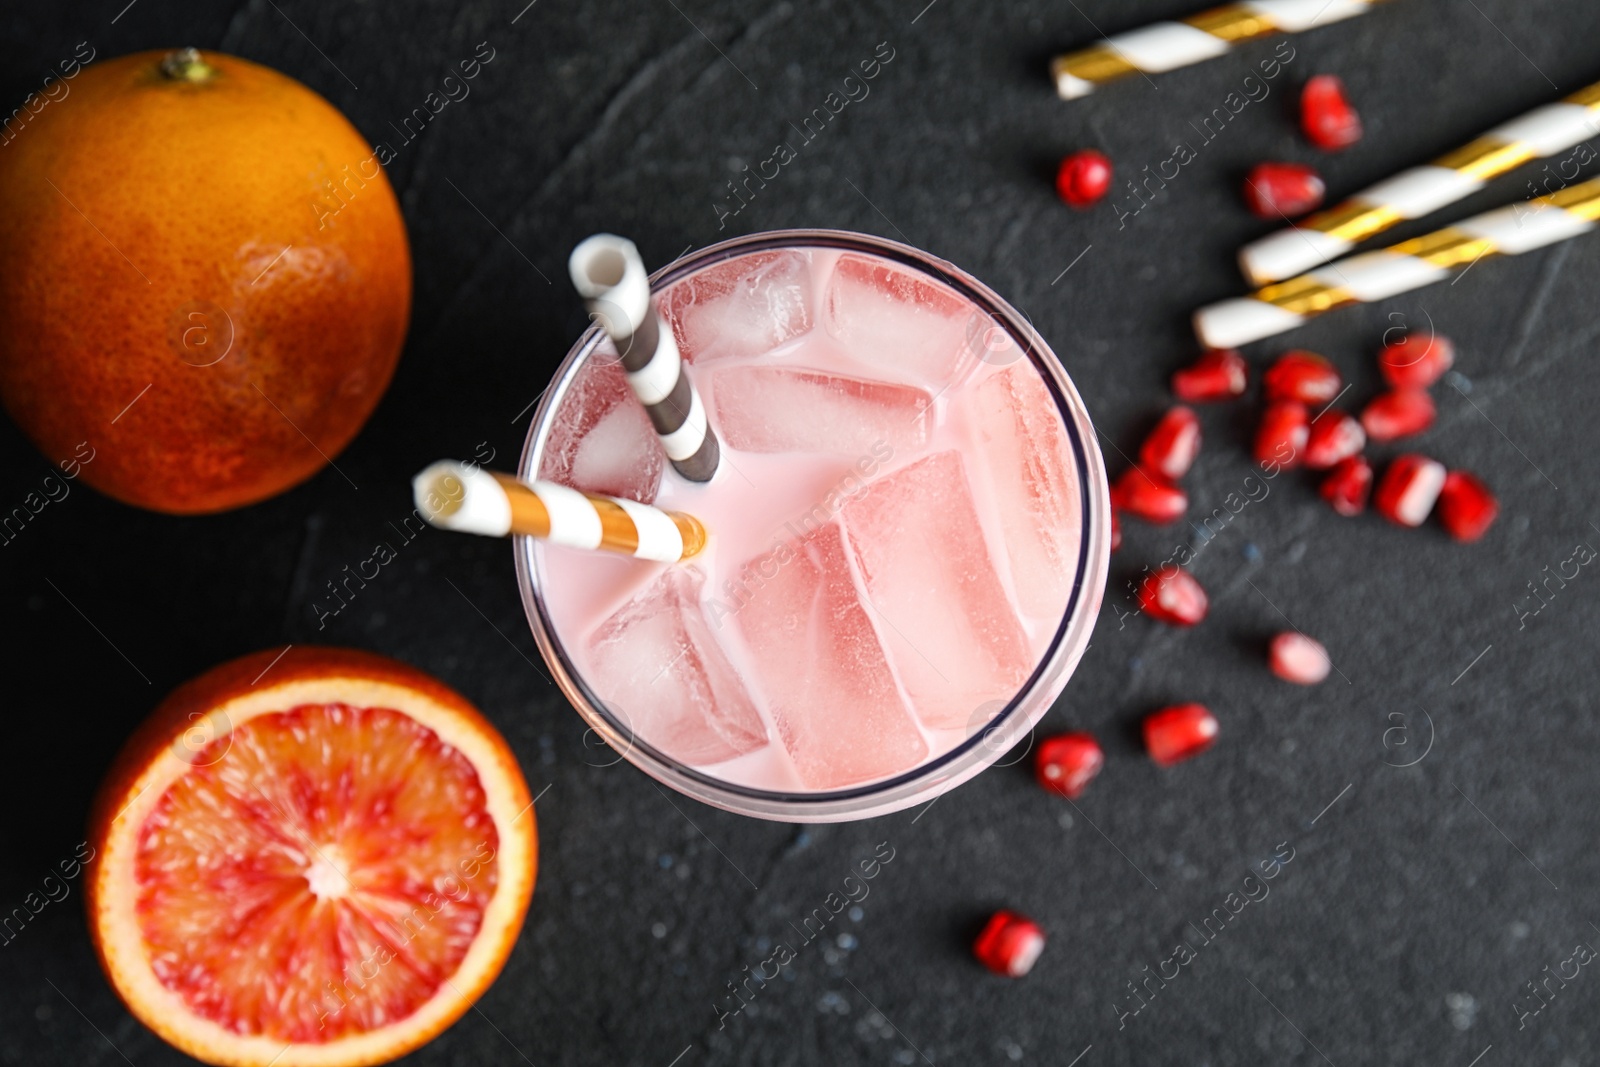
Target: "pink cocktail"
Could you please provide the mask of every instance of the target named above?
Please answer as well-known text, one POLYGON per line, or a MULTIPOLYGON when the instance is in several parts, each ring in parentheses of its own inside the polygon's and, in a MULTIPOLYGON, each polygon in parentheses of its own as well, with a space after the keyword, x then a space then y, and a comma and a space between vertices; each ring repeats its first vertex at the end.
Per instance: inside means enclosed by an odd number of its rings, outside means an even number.
POLYGON ((517 565, 534 634, 562 689, 601 737, 639 767, 672 787, 729 810, 797 822, 864 818, 928 800, 973 775, 1021 740, 1059 694, 1085 647, 1105 584, 1110 521, 1104 468, 1083 405, 1054 355, 1011 307, 957 268, 900 244, 838 231, 788 231, 736 239, 676 261, 651 280, 663 326, 671 329, 721 442, 722 462, 710 483, 689 483, 667 466, 645 413, 633 400, 609 340, 592 328, 569 355, 536 413, 519 473, 697 515, 712 534, 706 550, 687 562, 660 564, 518 539, 517 565))

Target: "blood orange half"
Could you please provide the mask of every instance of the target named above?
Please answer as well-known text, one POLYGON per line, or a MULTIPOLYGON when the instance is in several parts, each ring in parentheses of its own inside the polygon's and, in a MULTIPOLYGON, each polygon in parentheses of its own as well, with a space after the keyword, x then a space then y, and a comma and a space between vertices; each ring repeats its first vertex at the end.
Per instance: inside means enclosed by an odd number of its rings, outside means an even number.
POLYGON ((108 978, 134 1015, 167 1041, 207 1063, 245 1067, 354 1067, 388 1061, 427 1042, 460 1016, 498 975, 521 927, 535 879, 537 834, 527 787, 504 740, 465 699, 430 677, 394 661, 346 649, 292 648, 278 658, 272 650, 226 663, 176 690, 127 744, 102 789, 90 831, 98 854, 87 893, 92 936, 108 978))

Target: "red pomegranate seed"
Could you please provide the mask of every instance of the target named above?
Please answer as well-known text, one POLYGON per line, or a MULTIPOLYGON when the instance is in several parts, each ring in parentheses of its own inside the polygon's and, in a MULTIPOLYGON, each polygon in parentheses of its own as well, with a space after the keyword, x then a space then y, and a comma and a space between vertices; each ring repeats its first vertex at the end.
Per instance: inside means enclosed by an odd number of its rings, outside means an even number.
POLYGON ((1425 337, 1409 334, 1401 340, 1387 345, 1378 354, 1379 369, 1386 381, 1395 389, 1424 389, 1436 381, 1454 364, 1454 345, 1449 339, 1436 335, 1425 337))
POLYGON ((1377 486, 1374 496, 1374 508, 1391 522, 1410 527, 1420 526, 1432 510, 1446 480, 1446 471, 1442 464, 1419 454, 1405 454, 1393 460, 1377 486))
POLYGON ((1091 734, 1080 732, 1057 735, 1044 739, 1036 752, 1035 769, 1037 780, 1046 790, 1074 800, 1081 795, 1091 780, 1101 771, 1104 761, 1102 749, 1091 734))
POLYGON ((1310 423, 1304 458, 1305 467, 1315 470, 1328 469, 1347 458, 1359 454, 1365 446, 1367 436, 1358 420, 1345 412, 1328 410, 1310 423))
POLYGON ((1471 542, 1480 539, 1496 519, 1499 509, 1497 498, 1479 478, 1465 471, 1452 471, 1446 476, 1438 501, 1439 518, 1451 537, 1459 541, 1471 542))
POLYGON ((1210 402, 1234 399, 1243 394, 1247 384, 1247 363, 1236 350, 1209 350, 1194 363, 1175 372, 1171 379, 1171 390, 1178 399, 1193 403, 1210 402))
POLYGON ((1192 626, 1203 620, 1208 612, 1208 599, 1204 590, 1193 576, 1178 567, 1168 564, 1158 571, 1150 573, 1141 584, 1138 591, 1138 597, 1142 610, 1156 620, 1179 626, 1192 626))
POLYGON ((1018 913, 1001 909, 992 916, 975 941, 973 947, 974 955, 985 967, 998 974, 1015 978, 1023 977, 1030 971, 1041 954, 1045 944, 1045 934, 1037 924, 1018 913))
POLYGON ((1122 542, 1122 532, 1119 514, 1113 507, 1111 514, 1110 551, 1115 552, 1120 549, 1122 542))
POLYGON ((1377 443, 1384 443, 1422 432, 1432 425, 1436 416, 1435 404, 1430 394, 1420 389, 1401 389, 1382 394, 1372 400, 1362 412, 1361 422, 1369 439, 1377 443))
POLYGON ((1373 482, 1373 470, 1369 462, 1361 455, 1354 455, 1340 461, 1330 472, 1320 487, 1320 494, 1338 514, 1349 517, 1359 514, 1365 509, 1373 482))
POLYGON ((1085 149, 1068 155, 1062 159, 1057 172, 1056 187, 1059 197, 1070 206, 1080 210, 1085 209, 1104 197, 1109 188, 1112 175, 1112 164, 1106 155, 1094 149, 1085 149))
POLYGON ((1342 82, 1337 76, 1319 74, 1308 81, 1301 95, 1301 125, 1306 137, 1315 145, 1326 150, 1337 150, 1350 146, 1361 138, 1363 130, 1359 115, 1349 102, 1342 82))
POLYGON ((1314 685, 1324 680, 1331 671, 1331 662, 1324 645, 1296 631, 1286 631, 1274 636, 1269 649, 1269 667, 1279 678, 1301 685, 1314 685))
POLYGON ((1313 168, 1301 164, 1283 163, 1262 163, 1253 168, 1246 177, 1243 189, 1245 202, 1251 213, 1261 218, 1271 219, 1300 216, 1319 207, 1323 202, 1326 188, 1323 180, 1313 168))
POLYGON ((1211 746, 1218 733, 1218 722, 1212 713, 1202 704, 1191 703, 1164 708, 1151 714, 1143 721, 1143 734, 1146 747, 1153 761, 1164 768, 1199 754, 1211 746))
POLYGON ((1135 517, 1154 524, 1166 524, 1180 519, 1188 508, 1188 499, 1185 492, 1158 473, 1135 467, 1124 472, 1111 486, 1111 498, 1113 506, 1135 517))
POLYGON ((1170 480, 1176 481, 1188 472, 1198 454, 1201 443, 1201 433, 1198 419, 1193 410, 1178 404, 1167 411, 1142 444, 1140 455, 1141 464, 1144 468, 1158 472, 1170 480))
POLYGON ((1263 466, 1275 463, 1285 470, 1300 465, 1308 441, 1310 413, 1305 404, 1294 400, 1284 400, 1269 404, 1263 414, 1255 439, 1254 452, 1256 461, 1263 466))
POLYGON ((1296 400, 1308 405, 1322 405, 1332 402, 1341 393, 1342 381, 1337 369, 1321 355, 1305 350, 1292 350, 1279 357, 1263 375, 1263 387, 1267 401, 1296 400))

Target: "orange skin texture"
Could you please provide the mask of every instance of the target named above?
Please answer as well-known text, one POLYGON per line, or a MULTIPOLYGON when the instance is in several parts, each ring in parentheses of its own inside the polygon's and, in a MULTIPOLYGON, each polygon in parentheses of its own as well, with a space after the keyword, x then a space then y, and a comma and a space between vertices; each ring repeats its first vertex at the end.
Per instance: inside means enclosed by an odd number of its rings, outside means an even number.
POLYGON ((395 369, 408 324, 412 289, 410 253, 398 202, 368 143, 328 101, 283 74, 233 56, 205 53, 216 75, 201 85, 163 77, 158 50, 92 64, 67 83, 71 91, 20 126, 0 149, 0 400, 26 434, 52 461, 65 462, 85 440, 95 451, 79 476, 97 489, 132 505, 179 514, 214 512, 261 501, 309 478, 351 441, 379 401, 395 369))
MULTIPOLYGON (((496 754, 514 791, 512 802, 533 818, 532 803, 515 757, 501 735, 470 701, 432 676, 393 659, 360 650, 333 647, 291 646, 288 650, 268 649, 223 663, 173 690, 131 736, 112 764, 91 807, 88 836, 96 860, 103 854, 111 823, 130 801, 129 792, 143 770, 189 728, 196 718, 253 688, 329 678, 362 679, 404 687, 447 707, 495 742, 496 754)), ((104 884, 98 869, 85 878, 85 901, 90 937, 104 972, 113 973, 96 917, 102 912, 102 895, 118 889, 104 884)), ((530 870, 525 894, 518 903, 518 915, 525 917, 537 875, 538 838, 536 822, 530 821, 530 870)), ((491 985, 501 969, 497 964, 472 983, 455 986, 463 996, 462 1013, 491 985)), ((517 940, 523 921, 521 917, 502 932, 493 954, 503 963, 517 940)), ((420 1046, 438 1035, 436 1031, 414 1033, 404 1045, 391 1049, 378 1063, 420 1046)), ((179 1045, 191 1054, 204 1057, 208 1049, 179 1045)), ((174 1043, 179 1037, 162 1033, 167 1040, 174 1043)), ((439 1029, 454 1021, 453 1015, 439 1029)))

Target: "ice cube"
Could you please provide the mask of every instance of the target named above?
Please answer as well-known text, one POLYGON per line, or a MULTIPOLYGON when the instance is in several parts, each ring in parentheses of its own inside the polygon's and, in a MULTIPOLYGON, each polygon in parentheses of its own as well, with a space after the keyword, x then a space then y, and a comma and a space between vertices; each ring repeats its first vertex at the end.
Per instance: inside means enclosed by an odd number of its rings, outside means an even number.
POLYGON ((773 720, 804 784, 815 789, 841 788, 908 770, 926 757, 928 749, 899 692, 873 624, 858 596, 838 524, 830 522, 791 542, 789 555, 763 557, 744 568, 743 584, 751 596, 734 614, 758 671, 773 720))
POLYGON ((982 460, 994 495, 1013 582, 1022 611, 1042 618, 1057 619, 1063 613, 1074 583, 1081 538, 1081 500, 1073 451, 1060 412, 1034 365, 1023 360, 985 379, 972 393, 973 417, 983 447, 982 460))
POLYGON ((734 449, 763 453, 792 451, 860 455, 884 444, 895 450, 917 448, 927 441, 928 410, 933 399, 922 389, 781 366, 744 366, 719 369, 712 378, 718 428, 725 442, 734 449))
POLYGON ((688 764, 699 765, 717 763, 752 751, 769 743, 766 728, 739 676, 712 633, 699 600, 703 576, 693 567, 678 565, 668 567, 657 580, 603 623, 588 643, 594 690, 633 731, 633 736, 688 764))
POLYGON ((1013 697, 1034 666, 1027 638, 992 564, 959 453, 945 450, 871 482, 840 513, 864 581, 867 597, 892 662, 918 716, 930 727, 968 729, 980 705, 1013 697))
POLYGON ((842 345, 852 357, 877 370, 898 370, 942 386, 961 376, 975 361, 978 354, 973 340, 976 309, 959 295, 933 281, 876 258, 846 253, 840 257, 828 283, 821 313, 825 332, 842 345))
POLYGON ((683 357, 692 363, 730 356, 762 354, 812 329, 812 286, 809 259, 798 251, 772 251, 743 255, 709 268, 672 288, 660 302, 661 312, 672 329, 683 357))
POLYGON ((543 452, 538 476, 581 490, 653 503, 660 484, 665 461, 664 451, 645 411, 633 395, 615 353, 604 346, 589 355, 562 398, 543 452))

